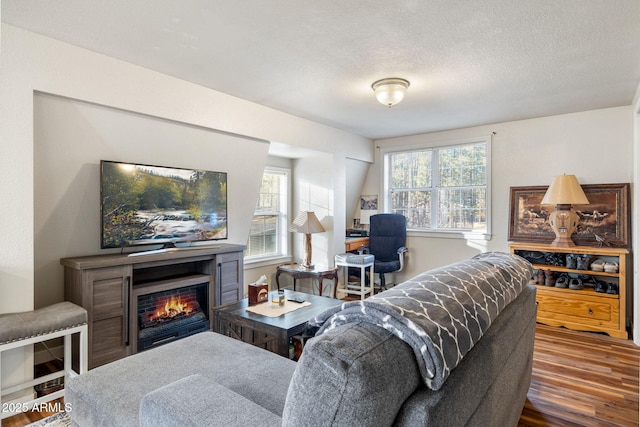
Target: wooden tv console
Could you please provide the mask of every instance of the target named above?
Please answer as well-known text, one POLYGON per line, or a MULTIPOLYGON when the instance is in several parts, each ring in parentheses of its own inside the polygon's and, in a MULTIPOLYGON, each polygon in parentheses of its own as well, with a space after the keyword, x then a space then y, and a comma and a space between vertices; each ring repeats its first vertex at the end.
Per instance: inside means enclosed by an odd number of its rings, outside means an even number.
POLYGON ((208 298, 208 316, 211 330, 213 326, 213 307, 239 301, 243 298, 243 258, 245 246, 230 244, 216 244, 209 246, 182 248, 161 253, 152 253, 133 256, 118 254, 63 258, 60 262, 64 267, 65 299, 84 307, 88 312, 89 369, 93 368, 127 356, 137 351, 136 344, 132 338, 137 334, 138 314, 133 312, 132 298, 143 288, 147 289, 154 286, 161 290, 186 284, 207 283, 209 287, 208 298))

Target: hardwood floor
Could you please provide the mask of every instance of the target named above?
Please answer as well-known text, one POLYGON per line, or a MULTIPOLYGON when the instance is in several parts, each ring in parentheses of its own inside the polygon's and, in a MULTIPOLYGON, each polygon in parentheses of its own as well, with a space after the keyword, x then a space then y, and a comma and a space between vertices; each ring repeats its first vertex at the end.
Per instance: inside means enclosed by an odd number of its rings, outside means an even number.
MULTIPOLYGON (((29 411, 4 419, 0 425, 3 427, 21 427, 40 420, 56 413, 59 408, 64 408, 64 399, 60 398, 42 406, 45 411, 29 411)), ((63 364, 59 361, 55 360, 49 362, 37 365, 34 370, 34 375, 39 376, 46 375, 63 369, 63 364)))
MULTIPOLYGON (((572 331, 561 328, 537 325, 533 367, 533 379, 518 427, 620 426, 630 427, 639 425, 639 379, 640 347, 635 346, 632 341, 619 339, 600 334, 572 331)), ((20 427, 50 415, 31 412, 14 416, 3 421, 2 427, 20 427)))
POLYGON ((632 341, 619 339, 600 334, 571 331, 566 329, 546 326, 537 324, 532 383, 528 393, 528 398, 522 413, 519 426, 619 426, 630 427, 639 425, 639 375, 640 347, 635 346, 632 341))

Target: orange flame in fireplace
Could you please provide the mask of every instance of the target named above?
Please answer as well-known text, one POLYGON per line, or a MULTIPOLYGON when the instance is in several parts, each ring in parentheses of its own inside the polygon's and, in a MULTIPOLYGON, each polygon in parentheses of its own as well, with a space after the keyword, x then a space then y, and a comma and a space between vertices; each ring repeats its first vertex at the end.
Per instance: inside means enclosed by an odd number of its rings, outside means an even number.
POLYGON ((151 320, 156 319, 169 319, 175 317, 179 315, 189 315, 194 309, 187 303, 182 303, 180 296, 177 297, 173 296, 167 300, 163 307, 159 308, 151 320))

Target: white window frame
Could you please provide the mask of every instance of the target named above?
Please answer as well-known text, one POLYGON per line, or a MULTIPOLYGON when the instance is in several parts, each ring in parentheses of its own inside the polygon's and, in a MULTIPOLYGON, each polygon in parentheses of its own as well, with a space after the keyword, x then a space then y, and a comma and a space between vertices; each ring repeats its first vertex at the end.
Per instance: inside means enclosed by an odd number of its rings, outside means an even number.
POLYGON ((276 253, 262 255, 244 256, 244 264, 267 264, 289 260, 291 259, 290 248, 290 234, 288 230, 289 217, 291 209, 292 199, 291 184, 291 169, 272 166, 265 166, 263 174, 268 173, 282 174, 286 178, 280 191, 281 200, 280 201, 280 208, 278 224, 279 235, 278 236, 278 246, 280 250, 276 253))
MULTIPOLYGON (((381 186, 382 190, 381 204, 384 212, 391 212, 391 199, 389 185, 389 155, 411 151, 428 150, 438 150, 477 143, 486 143, 486 230, 447 229, 433 228, 408 228, 408 234, 417 236, 447 238, 458 238, 474 240, 480 239, 491 240, 491 226, 492 222, 491 207, 492 203, 491 190, 491 165, 492 135, 470 138, 446 141, 440 141, 408 146, 385 147, 380 149, 381 186)), ((432 180, 431 188, 438 189, 438 177, 434 176, 432 180)), ((432 159, 432 166, 437 168, 438 156, 434 155, 432 159)), ((432 216, 431 224, 437 224, 432 216)), ((431 215, 435 215, 434 209, 431 215)))

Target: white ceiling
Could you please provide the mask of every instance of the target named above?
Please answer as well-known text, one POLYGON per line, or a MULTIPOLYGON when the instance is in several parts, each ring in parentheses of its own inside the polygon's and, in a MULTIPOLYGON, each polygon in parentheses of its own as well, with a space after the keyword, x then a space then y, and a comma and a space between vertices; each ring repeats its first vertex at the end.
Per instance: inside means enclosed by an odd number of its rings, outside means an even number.
POLYGON ((286 0, 2 0, 1 21, 282 111, 374 139, 451 129, 631 104, 640 80, 640 0, 329 0, 305 2, 286 0), (383 77, 403 77, 412 83, 403 102, 389 109, 376 102, 370 84, 383 77))

